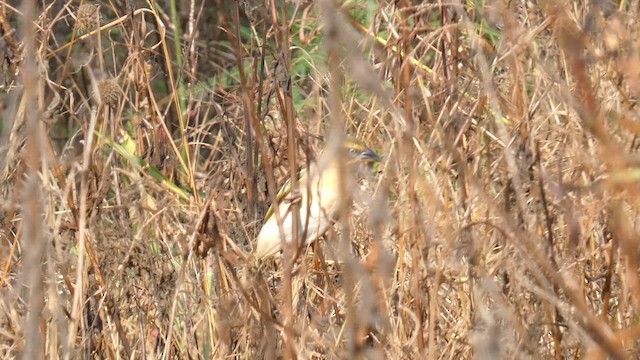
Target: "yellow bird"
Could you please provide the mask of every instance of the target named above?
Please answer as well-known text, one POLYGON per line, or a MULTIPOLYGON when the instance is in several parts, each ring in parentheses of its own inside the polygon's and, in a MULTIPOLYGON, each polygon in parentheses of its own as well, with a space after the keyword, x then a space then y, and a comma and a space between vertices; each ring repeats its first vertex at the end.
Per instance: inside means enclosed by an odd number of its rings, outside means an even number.
MULTIPOLYGON (((334 220, 340 205, 339 200, 340 185, 339 170, 340 163, 330 151, 325 151, 318 162, 311 163, 309 172, 304 168, 298 173, 300 197, 296 200, 292 198, 290 179, 285 183, 277 195, 278 206, 281 219, 285 242, 290 243, 293 238, 293 213, 291 206, 293 201, 299 201, 299 234, 298 241, 304 241, 306 247, 312 243, 327 231, 334 220)), ((267 212, 263 225, 257 238, 257 245, 254 253, 256 258, 263 259, 278 253, 282 248, 282 242, 277 218, 274 214, 274 209, 272 205, 267 212)), ((352 138, 346 138, 343 144, 349 156, 349 161, 345 163, 345 176, 354 177, 360 170, 362 164, 370 169, 372 165, 380 160, 379 156, 358 139, 352 138)))

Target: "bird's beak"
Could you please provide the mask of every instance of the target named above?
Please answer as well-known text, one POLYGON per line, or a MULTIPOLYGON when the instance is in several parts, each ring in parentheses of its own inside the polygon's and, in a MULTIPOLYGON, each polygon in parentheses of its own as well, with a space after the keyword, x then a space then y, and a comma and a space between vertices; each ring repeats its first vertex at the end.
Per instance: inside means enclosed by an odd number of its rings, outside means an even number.
POLYGON ((363 160, 370 162, 377 162, 381 160, 381 157, 374 151, 370 149, 367 149, 361 153, 359 157, 363 160))

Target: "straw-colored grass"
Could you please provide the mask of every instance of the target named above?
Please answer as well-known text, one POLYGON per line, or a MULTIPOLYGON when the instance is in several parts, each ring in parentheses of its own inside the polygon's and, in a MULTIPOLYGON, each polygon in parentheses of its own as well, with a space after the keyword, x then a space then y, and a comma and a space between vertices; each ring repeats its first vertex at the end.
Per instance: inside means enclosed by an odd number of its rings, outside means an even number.
POLYGON ((269 359, 275 358, 352 359, 638 358, 640 294, 638 230, 640 175, 637 102, 640 91, 639 1, 342 1, 180 1, 90 2, 0 1, 0 114, 0 356, 4 358, 269 359), (374 171, 351 189, 335 224, 319 241, 293 258, 290 247, 281 255, 258 264, 250 255, 265 213, 289 174, 318 157, 323 148, 335 146, 344 135, 357 136, 384 157, 374 171))

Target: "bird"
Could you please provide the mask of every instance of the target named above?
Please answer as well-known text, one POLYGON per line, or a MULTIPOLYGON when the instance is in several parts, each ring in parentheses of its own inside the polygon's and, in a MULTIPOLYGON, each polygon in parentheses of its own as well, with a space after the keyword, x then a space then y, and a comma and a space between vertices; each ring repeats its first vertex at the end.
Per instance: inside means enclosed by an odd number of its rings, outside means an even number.
MULTIPOLYGON (((324 150, 318 161, 310 163, 309 169, 301 168, 297 173, 300 196, 296 199, 291 193, 291 179, 286 180, 276 197, 284 234, 284 242, 289 243, 293 242, 293 211, 291 207, 294 202, 299 202, 298 240, 306 246, 310 245, 326 232, 333 223, 340 208, 340 164, 335 151, 324 150)), ((348 159, 343 165, 346 169, 345 176, 350 180, 362 173, 362 169, 372 169, 374 164, 380 161, 381 157, 357 138, 347 136, 342 143, 348 159)), ((262 260, 277 254, 282 248, 282 240, 277 218, 274 213, 274 208, 272 204, 267 212, 261 229, 257 237, 254 254, 256 258, 262 260)))

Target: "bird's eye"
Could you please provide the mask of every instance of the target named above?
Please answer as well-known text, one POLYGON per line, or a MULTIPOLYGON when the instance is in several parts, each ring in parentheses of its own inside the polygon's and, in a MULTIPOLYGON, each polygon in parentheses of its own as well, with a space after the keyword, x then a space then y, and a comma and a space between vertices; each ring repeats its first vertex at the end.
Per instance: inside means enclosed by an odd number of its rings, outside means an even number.
POLYGON ((358 151, 354 148, 350 148, 349 151, 350 154, 355 155, 357 152, 358 151))

